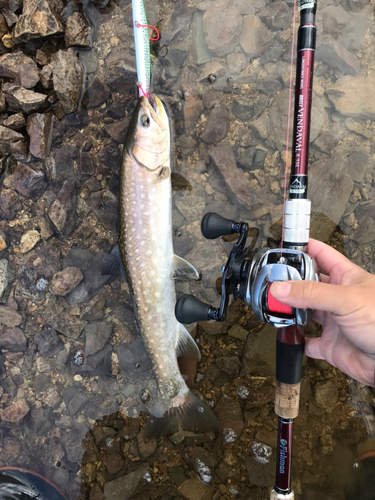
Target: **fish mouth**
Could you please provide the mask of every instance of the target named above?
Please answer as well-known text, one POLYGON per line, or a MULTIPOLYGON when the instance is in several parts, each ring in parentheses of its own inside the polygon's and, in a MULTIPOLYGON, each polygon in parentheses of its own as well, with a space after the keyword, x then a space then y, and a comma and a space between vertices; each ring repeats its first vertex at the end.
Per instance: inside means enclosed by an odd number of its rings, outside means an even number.
POLYGON ((143 95, 139 101, 139 105, 141 110, 138 120, 141 126, 146 128, 150 126, 152 119, 156 124, 160 130, 165 131, 166 127, 164 123, 165 113, 163 106, 160 100, 157 96, 152 95, 149 99, 143 95))

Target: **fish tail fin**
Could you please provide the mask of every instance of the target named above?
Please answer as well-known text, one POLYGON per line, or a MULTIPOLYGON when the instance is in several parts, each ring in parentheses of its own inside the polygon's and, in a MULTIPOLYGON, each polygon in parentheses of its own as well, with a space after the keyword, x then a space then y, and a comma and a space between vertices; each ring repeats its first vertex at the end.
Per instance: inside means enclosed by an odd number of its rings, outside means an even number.
MULTIPOLYGON (((181 430, 193 432, 206 432, 213 431, 216 433, 220 431, 220 424, 217 418, 209 407, 197 398, 193 392, 189 390, 183 397, 182 404, 173 406, 175 401, 172 399, 170 407, 164 407, 160 400, 156 402, 147 423, 145 430, 145 440, 155 436, 159 436, 163 437, 171 435, 181 430)), ((178 396, 174 399, 180 399, 182 396, 178 396)))

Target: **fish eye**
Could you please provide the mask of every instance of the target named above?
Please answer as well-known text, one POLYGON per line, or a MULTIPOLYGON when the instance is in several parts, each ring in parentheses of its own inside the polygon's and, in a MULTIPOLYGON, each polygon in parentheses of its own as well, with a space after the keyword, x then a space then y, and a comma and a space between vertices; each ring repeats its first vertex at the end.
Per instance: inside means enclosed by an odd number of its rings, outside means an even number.
POLYGON ((139 122, 142 127, 148 127, 150 124, 150 119, 148 115, 146 114, 142 114, 139 119, 139 122))

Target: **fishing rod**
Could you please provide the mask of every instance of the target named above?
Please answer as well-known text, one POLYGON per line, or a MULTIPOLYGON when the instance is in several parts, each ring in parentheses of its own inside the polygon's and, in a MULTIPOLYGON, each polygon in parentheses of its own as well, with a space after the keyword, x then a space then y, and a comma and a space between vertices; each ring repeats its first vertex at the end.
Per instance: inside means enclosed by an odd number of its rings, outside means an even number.
POLYGON ((222 273, 221 300, 219 309, 204 303, 191 295, 184 295, 176 302, 175 315, 182 324, 208 320, 224 321, 228 307, 230 291, 235 299, 242 299, 251 307, 260 321, 267 322, 276 327, 276 381, 275 412, 278 416, 277 461, 275 484, 270 496, 270 500, 295 499, 291 484, 291 462, 292 456, 293 422, 299 411, 300 387, 304 346, 303 330, 311 318, 311 310, 292 308, 277 301, 271 294, 271 286, 274 281, 297 280, 318 280, 317 269, 313 260, 303 251, 308 243, 309 238, 311 203, 307 198, 307 178, 314 54, 316 34, 315 19, 317 0, 300 0, 300 26, 298 32, 296 82, 292 158, 292 166, 289 189, 289 198, 284 204, 282 246, 278 249, 264 249, 249 258, 246 243, 249 228, 247 223, 228 220, 215 213, 208 213, 203 217, 201 227, 203 236, 208 239, 214 239, 226 235, 238 233, 239 237, 233 247, 222 273))

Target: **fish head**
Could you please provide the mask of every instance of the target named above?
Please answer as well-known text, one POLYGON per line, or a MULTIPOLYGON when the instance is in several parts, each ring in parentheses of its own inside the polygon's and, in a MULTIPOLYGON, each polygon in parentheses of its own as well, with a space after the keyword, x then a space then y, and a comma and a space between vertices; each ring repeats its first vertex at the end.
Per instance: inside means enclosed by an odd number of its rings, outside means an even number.
POLYGON ((170 150, 169 123, 167 114, 163 104, 158 97, 154 95, 148 99, 144 95, 139 99, 136 110, 133 115, 128 134, 127 147, 129 153, 137 162, 140 167, 151 171, 155 171, 160 168, 168 162, 170 157, 170 150))

